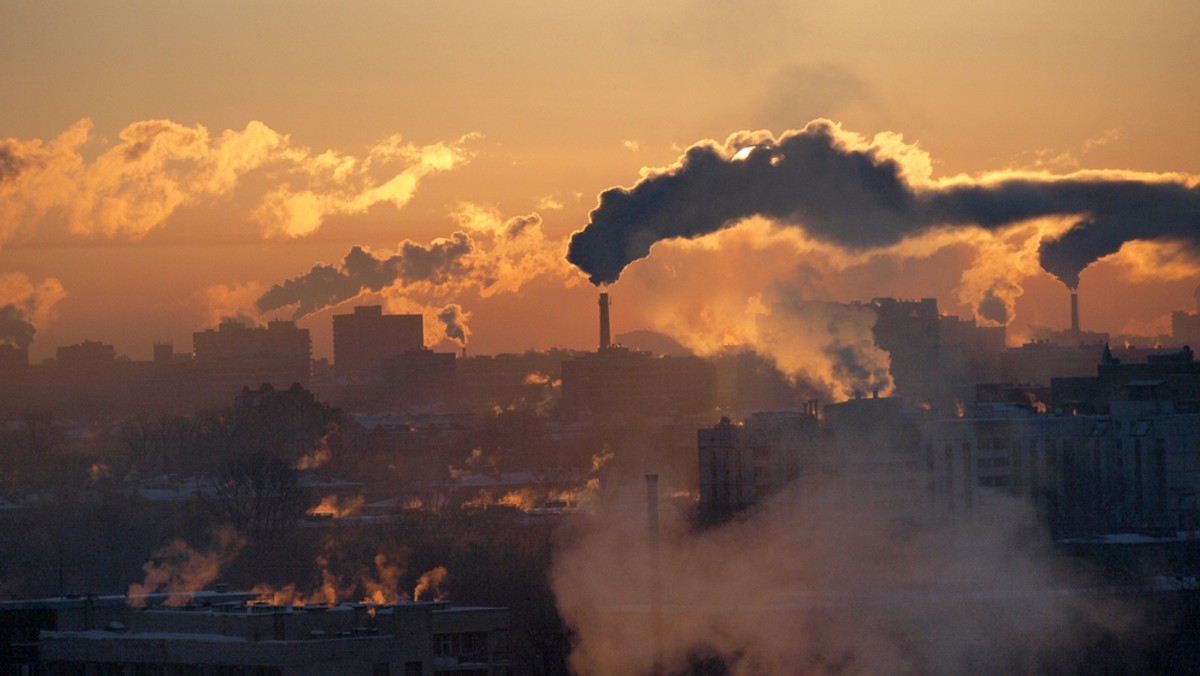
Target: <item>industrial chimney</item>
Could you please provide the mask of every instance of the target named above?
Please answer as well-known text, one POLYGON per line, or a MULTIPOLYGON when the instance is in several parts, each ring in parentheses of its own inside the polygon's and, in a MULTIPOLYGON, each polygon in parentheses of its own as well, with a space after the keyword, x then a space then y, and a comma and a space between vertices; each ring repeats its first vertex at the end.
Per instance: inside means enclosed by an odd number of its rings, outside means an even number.
POLYGON ((1071 331, 1074 333, 1079 333, 1080 329, 1079 323, 1078 304, 1078 297, 1077 292, 1072 291, 1071 296, 1071 331))
POLYGON ((599 340, 599 349, 604 350, 610 347, 611 343, 610 338, 609 304, 609 297, 608 293, 599 293, 599 302, 600 311, 599 320, 600 321, 599 328, 600 333, 599 340))
POLYGON ((651 572, 650 589, 650 599, 651 641, 653 656, 651 676, 664 676, 663 645, 663 624, 659 518, 658 493, 658 474, 646 474, 647 498, 647 515, 651 572))

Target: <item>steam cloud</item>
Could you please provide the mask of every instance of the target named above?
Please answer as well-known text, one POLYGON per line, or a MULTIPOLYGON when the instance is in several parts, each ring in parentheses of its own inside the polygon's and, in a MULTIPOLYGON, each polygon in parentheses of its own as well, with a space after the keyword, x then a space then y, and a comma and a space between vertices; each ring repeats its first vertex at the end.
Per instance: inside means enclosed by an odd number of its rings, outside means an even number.
POLYGON ((143 566, 145 577, 144 582, 131 584, 127 592, 129 604, 135 607, 146 606, 145 596, 157 592, 165 592, 173 595, 165 601, 165 605, 174 606, 186 605, 195 594, 217 578, 223 566, 236 558, 246 541, 231 527, 223 527, 214 534, 215 542, 211 548, 201 551, 193 548, 181 539, 176 539, 154 553, 154 558, 143 566))
MULTIPOLYGON (((1037 654, 1055 656, 1065 672, 1088 630, 1118 632, 1140 621, 1131 609, 1063 592, 1074 577, 1036 528, 1031 506, 1003 495, 987 507, 996 518, 984 522, 952 517, 921 520, 910 506, 924 501, 884 494, 874 485, 848 485, 847 500, 831 499, 842 487, 793 485, 745 518, 702 533, 690 532, 680 515, 664 514, 660 572, 663 614, 662 652, 666 674, 684 672, 690 657, 721 657, 732 674, 794 674, 1026 673, 1037 654)), ((599 515, 556 558, 551 580, 562 616, 577 636, 571 659, 574 672, 583 675, 651 673, 653 654, 649 616, 650 562, 639 490, 632 490, 599 515)))
POLYGON ((1104 172, 1078 172, 1066 175, 1036 174, 1000 174, 977 179, 931 180, 928 158, 893 135, 880 135, 870 144, 827 120, 816 120, 798 132, 789 132, 776 139, 766 132, 738 132, 721 145, 708 141, 690 147, 675 166, 648 174, 632 188, 614 188, 603 192, 586 228, 572 235, 566 256, 598 285, 614 283, 629 263, 648 256, 652 245, 665 239, 702 237, 757 215, 800 228, 817 240, 860 252, 888 246, 938 228, 970 226, 994 230, 1042 217, 1076 218, 1072 227, 1056 239, 1041 242, 1040 265, 1073 289, 1082 270, 1096 260, 1118 251, 1127 240, 1177 241, 1200 254, 1200 193, 1192 182, 1178 176, 1104 172))
POLYGON ((36 330, 36 325, 48 321, 55 306, 66 294, 61 282, 55 278, 49 278, 36 285, 26 275, 19 273, 0 275, 0 343, 8 343, 20 348, 28 348, 32 343, 36 330))
POLYGON ((383 140, 360 157, 329 151, 319 153, 291 143, 290 137, 254 120, 241 129, 212 134, 202 125, 190 127, 168 120, 151 120, 132 123, 118 134, 118 140, 90 160, 84 151, 92 142, 92 121, 84 119, 50 141, 9 139, 0 140, 0 243, 19 228, 32 228, 51 215, 61 215, 73 234, 140 238, 159 227, 180 208, 233 194, 243 177, 256 171, 270 181, 253 214, 266 237, 297 237, 313 234, 330 214, 361 214, 374 205, 388 203, 400 208, 413 198, 420 180, 431 173, 450 170, 470 160, 469 135, 452 142, 419 146, 403 142, 398 135, 383 140))

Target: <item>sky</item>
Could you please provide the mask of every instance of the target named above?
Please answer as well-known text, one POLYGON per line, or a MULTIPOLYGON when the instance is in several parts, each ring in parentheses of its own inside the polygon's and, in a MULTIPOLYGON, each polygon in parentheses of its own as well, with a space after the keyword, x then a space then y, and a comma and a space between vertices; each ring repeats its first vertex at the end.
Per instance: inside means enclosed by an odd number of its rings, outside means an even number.
MULTIPOLYGON (((192 332, 215 326, 220 317, 293 318, 312 331, 316 356, 331 356, 331 316, 361 302, 425 315, 429 343, 484 354, 551 347, 594 347, 596 288, 566 256, 570 236, 611 211, 598 209, 607 190, 648 182, 646 192, 683 170, 689 148, 708 148, 718 166, 732 168, 749 144, 775 152, 793 140, 821 136, 836 151, 894 171, 900 186, 920 198, 964 185, 994 187, 1016 178, 1047 186, 1078 179, 1177 188, 1186 206, 1170 232, 1142 239, 1129 235, 1081 271, 1078 281, 1083 328, 1118 333, 1165 334, 1171 310, 1195 308, 1197 273, 1190 194, 1200 173, 1200 135, 1193 130, 1200 103, 1200 54, 1193 47, 1200 5, 1169 0, 1138 8, 1126 2, 712 2, 391 2, 22 2, 0 5, 0 83, 8 98, 0 110, 0 302, 35 327, 30 360, 48 358, 59 345, 99 339, 134 359, 147 359, 156 340, 189 349, 192 332)), ((614 331, 662 330, 703 353, 731 344, 757 344, 790 299, 852 301, 881 296, 936 297, 943 312, 1009 326, 1009 343, 1019 344, 1039 327, 1066 328, 1068 287, 1038 266, 1038 247, 1070 230, 1090 202, 1068 214, 1054 208, 984 230, 964 221, 908 230, 894 241, 852 242, 838 233, 857 224, 835 218, 819 233, 806 212, 766 213, 752 205, 700 235, 656 237, 649 257, 631 259, 611 286, 614 331)), ((1135 213, 1153 221, 1161 211, 1155 192, 1135 213)), ((719 203, 724 204, 728 182, 695 192, 719 203)), ((670 212, 686 222, 695 203, 676 201, 670 212)), ((837 203, 841 183, 822 193, 837 203)))

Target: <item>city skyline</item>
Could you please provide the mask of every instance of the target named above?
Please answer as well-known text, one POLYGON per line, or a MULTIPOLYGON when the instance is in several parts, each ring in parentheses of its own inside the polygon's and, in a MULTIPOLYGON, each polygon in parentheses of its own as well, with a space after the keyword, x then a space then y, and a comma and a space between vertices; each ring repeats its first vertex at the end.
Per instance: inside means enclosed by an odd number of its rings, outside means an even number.
MULTIPOLYGON (((462 249, 459 268, 409 267, 300 316, 319 356, 331 356, 331 315, 363 303, 383 303, 389 312, 423 312, 430 327, 439 313, 457 305, 472 354, 593 345, 594 286, 564 258, 569 237, 586 226, 605 192, 672 169, 687 149, 709 141, 734 155, 751 140, 780 139, 820 118, 833 120, 838 140, 902 162, 910 185, 998 181, 1010 176, 1064 177, 1089 171, 1157 184, 1195 185, 1198 140, 1182 133, 1199 88, 1188 32, 1198 10, 1178 2, 1148 14, 1114 3, 976 9, 945 2, 906 11, 859 5, 836 8, 765 2, 731 10, 683 1, 649 9, 628 3, 573 9, 537 4, 515 9, 492 3, 408 9, 374 2, 341 12, 313 3, 243 7, 129 5, 122 9, 14 5, 4 27, 8 88, 21 103, 1 111, 0 305, 13 303, 36 328, 30 358, 39 362, 59 346, 97 339, 136 359, 149 358, 154 341, 182 343, 226 314, 289 319, 301 310, 297 303, 262 304, 271 288, 320 270, 346 273, 351 258, 375 266, 462 249)), ((959 237, 943 230, 865 252, 815 240, 755 215, 735 227, 692 240, 664 241, 613 284, 614 331, 661 330, 699 352, 757 339, 755 325, 787 299, 850 301, 879 297, 938 298, 947 313, 979 318, 982 299, 1005 299, 1011 344, 1028 338, 1030 326, 1066 327, 1069 291, 1036 265, 1035 244, 1070 224, 1023 221, 1004 231, 959 237)), ((1169 312, 1195 309, 1196 263, 1189 248, 1139 240, 1085 268, 1079 283, 1083 327, 1111 333, 1169 333, 1169 312)))

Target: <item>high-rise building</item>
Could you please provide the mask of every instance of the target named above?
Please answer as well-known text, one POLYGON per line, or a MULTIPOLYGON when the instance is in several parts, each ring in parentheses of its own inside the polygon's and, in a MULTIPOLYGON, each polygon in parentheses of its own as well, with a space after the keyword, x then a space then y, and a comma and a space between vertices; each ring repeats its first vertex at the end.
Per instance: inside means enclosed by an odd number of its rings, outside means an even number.
POLYGON ((410 352, 422 350, 424 346, 423 318, 420 314, 384 315, 381 306, 355 306, 353 314, 333 315, 335 372, 339 378, 358 379, 376 379, 382 377, 385 363, 391 358, 410 352))
POLYGON ((194 358, 197 376, 204 383, 238 391, 247 386, 256 388, 267 382, 278 388, 286 388, 295 382, 308 387, 311 370, 311 339, 308 329, 298 328, 293 321, 270 321, 266 327, 250 326, 231 319, 225 319, 218 328, 193 333, 194 358))

